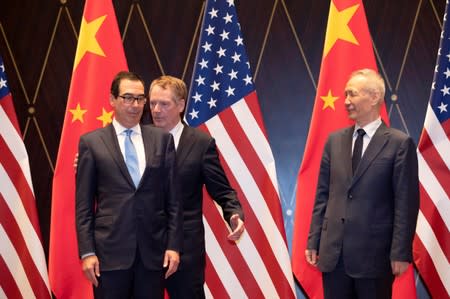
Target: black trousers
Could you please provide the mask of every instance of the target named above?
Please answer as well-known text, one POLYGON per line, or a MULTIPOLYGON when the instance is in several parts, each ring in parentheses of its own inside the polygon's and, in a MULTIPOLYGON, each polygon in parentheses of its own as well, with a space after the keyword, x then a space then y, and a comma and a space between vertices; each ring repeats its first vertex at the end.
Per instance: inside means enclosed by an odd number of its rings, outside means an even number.
POLYGON ((394 275, 391 273, 386 273, 386 275, 375 278, 353 278, 346 273, 343 259, 341 254, 336 268, 330 272, 323 272, 322 274, 324 294, 324 299, 391 299, 392 295, 392 286, 394 279, 394 275))
POLYGON ((196 269, 183 268, 183 269, 176 272, 169 277, 166 281, 166 287, 170 297, 170 299, 205 299, 204 286, 204 268, 196 269))
POLYGON ((143 264, 138 250, 136 254, 135 260, 131 268, 125 270, 107 271, 101 271, 100 274, 98 287, 94 287, 94 297, 97 299, 125 299, 129 298, 138 299, 164 299, 164 288, 165 286, 164 271, 161 266, 161 271, 154 271, 148 270, 143 264))

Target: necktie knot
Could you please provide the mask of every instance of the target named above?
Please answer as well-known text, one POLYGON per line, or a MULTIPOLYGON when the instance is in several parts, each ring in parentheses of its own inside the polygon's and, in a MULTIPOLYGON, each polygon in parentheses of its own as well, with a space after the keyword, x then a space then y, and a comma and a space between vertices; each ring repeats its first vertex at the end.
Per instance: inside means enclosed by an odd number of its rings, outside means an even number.
POLYGON ((367 133, 363 130, 365 129, 359 128, 357 131, 358 137, 362 137, 367 133))
POLYGON ((133 131, 132 129, 127 129, 124 131, 127 137, 130 137, 132 135, 133 131))

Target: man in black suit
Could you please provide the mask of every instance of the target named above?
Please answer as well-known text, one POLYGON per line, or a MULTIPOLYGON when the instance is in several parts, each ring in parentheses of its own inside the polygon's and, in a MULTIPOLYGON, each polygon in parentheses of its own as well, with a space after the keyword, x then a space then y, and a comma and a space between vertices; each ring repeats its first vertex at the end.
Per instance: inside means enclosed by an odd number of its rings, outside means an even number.
POLYGON ((176 149, 179 190, 183 206, 184 221, 183 226, 183 246, 179 270, 167 280, 167 288, 171 299, 196 299, 205 297, 203 286, 205 279, 205 246, 204 229, 202 217, 203 185, 209 194, 222 208, 224 218, 229 224, 232 230, 228 237, 231 241, 238 240, 244 230, 243 215, 242 209, 235 192, 231 187, 220 163, 214 139, 201 130, 184 125, 180 119, 186 103, 187 91, 185 83, 180 79, 170 76, 162 76, 152 81, 149 92, 149 104, 154 125, 163 129, 173 135, 176 149))
POLYGON ((86 277, 95 286, 94 292, 95 298, 163 298, 165 279, 176 271, 179 263, 179 253, 182 247, 182 212, 175 181, 175 150, 172 136, 158 128, 139 125, 146 98, 144 90, 144 83, 140 77, 130 72, 119 72, 114 79, 111 88, 110 103, 114 110, 114 118, 112 124, 81 136, 79 144, 79 158, 76 179, 76 224, 79 253, 82 260, 82 269, 86 277))
POLYGON ((341 130, 330 135, 325 146, 321 163, 315 202, 305 255, 308 262, 318 267, 322 273, 325 298, 341 299, 354 298, 391 298, 394 276, 402 274, 407 268, 412 259, 412 246, 419 206, 418 166, 416 148, 411 138, 400 131, 386 126, 380 118, 380 112, 385 92, 384 82, 380 75, 373 70, 363 69, 352 74, 345 88, 345 104, 349 118, 356 122, 355 126, 341 130))

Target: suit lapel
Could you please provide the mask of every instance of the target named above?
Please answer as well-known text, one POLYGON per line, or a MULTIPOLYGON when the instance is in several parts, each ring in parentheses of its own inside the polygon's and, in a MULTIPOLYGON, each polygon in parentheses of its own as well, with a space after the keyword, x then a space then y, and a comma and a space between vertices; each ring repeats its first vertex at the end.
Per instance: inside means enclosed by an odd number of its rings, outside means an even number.
POLYGON ((106 127, 101 138, 110 154, 120 170, 123 176, 134 186, 132 179, 129 173, 122 154, 120 148, 117 137, 116 132, 112 124, 106 127))
POLYGON ((385 124, 383 122, 375 133, 367 147, 363 155, 359 165, 353 178, 352 185, 356 183, 358 180, 364 173, 385 146, 389 138, 389 133, 385 124))
POLYGON ((352 169, 352 135, 353 137, 354 126, 348 128, 342 132, 342 140, 341 145, 342 143, 341 151, 342 151, 338 156, 343 158, 341 161, 344 172, 345 177, 351 178, 353 176, 352 169))
POLYGON ((184 125, 182 133, 180 137, 179 143, 177 147, 176 153, 177 157, 176 159, 178 168, 182 165, 185 160, 189 155, 189 154, 192 150, 195 142, 192 142, 192 138, 196 138, 195 137, 193 133, 193 129, 185 125, 184 125))
POLYGON ((144 146, 145 156, 146 163, 144 171, 142 175, 141 181, 148 171, 148 165, 150 165, 154 155, 154 147, 151 146, 154 144, 153 135, 149 133, 148 128, 145 126, 141 126, 141 130, 143 141, 144 146))

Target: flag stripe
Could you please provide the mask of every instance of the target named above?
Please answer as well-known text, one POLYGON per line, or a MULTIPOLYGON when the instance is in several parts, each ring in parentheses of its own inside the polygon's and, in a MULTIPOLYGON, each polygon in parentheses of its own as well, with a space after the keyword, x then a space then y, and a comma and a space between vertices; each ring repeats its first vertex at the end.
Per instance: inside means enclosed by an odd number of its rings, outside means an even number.
MULTIPOLYGON (((262 198, 267 206, 269 213, 275 213, 279 211, 277 201, 271 200, 274 198, 278 198, 278 193, 274 188, 268 173, 265 168, 262 161, 258 158, 261 156, 259 149, 264 146, 259 143, 260 147, 254 147, 255 144, 251 144, 251 140, 256 136, 247 134, 240 125, 238 119, 234 113, 235 109, 228 109, 219 114, 219 117, 224 128, 230 138, 230 146, 237 144, 240 146, 235 150, 239 151, 240 157, 245 165, 252 165, 252 168, 247 168, 253 179, 260 190, 262 198), (253 136, 250 139, 249 136, 253 136)), ((273 220, 277 219, 279 220, 276 224, 279 231, 283 229, 284 225, 281 219, 272 216, 273 220)), ((240 169, 238 163, 236 169, 240 169)), ((239 102, 245 102, 243 100, 239 102)))
MULTIPOLYGON (((218 146, 224 159, 230 168, 231 173, 235 178, 249 204, 258 215, 255 219, 261 219, 260 224, 263 228, 262 232, 266 235, 267 239, 270 243, 270 246, 278 261, 278 265, 275 264, 268 269, 276 269, 273 267, 280 267, 287 260, 282 260, 289 257, 283 236, 281 235, 272 215, 266 203, 266 201, 259 187, 250 172, 246 164, 241 157, 237 148, 230 138, 229 133, 225 128, 223 122, 216 116, 206 122, 207 127, 210 132, 215 137, 218 146)), ((287 282, 292 275, 291 270, 284 267, 283 272, 287 282)), ((232 123, 226 126, 234 127, 232 123)), ((252 228, 247 227, 248 231, 252 228)), ((255 167, 257 165, 249 164, 255 167)), ((272 206, 273 210, 277 208, 272 206)), ((253 235, 259 237, 261 235, 253 235)), ((279 278, 275 281, 280 281, 279 278)))
MULTIPOLYGON (((225 237, 229 232, 223 222, 224 221, 217 221, 214 219, 221 219, 219 213, 220 209, 210 200, 204 207, 204 213, 210 227, 216 236, 219 236, 219 239, 224 241, 218 241, 222 251, 226 257, 228 263, 233 270, 237 278, 240 282, 240 285, 248 296, 263 296, 263 293, 270 293, 267 289, 273 290, 274 289, 272 284, 261 285, 258 280, 266 272, 264 268, 261 268, 262 263, 254 246, 247 246, 246 242, 250 241, 248 237, 242 237, 237 246, 230 242, 225 240, 225 237), (253 268, 251 270, 249 265, 253 268)), ((213 264, 222 265, 225 261, 218 263, 216 259, 213 264)), ((230 274, 221 273, 220 277, 225 277, 230 274)), ((268 274, 264 276, 267 278, 268 274)))
POLYGON ((422 184, 420 184, 420 193, 421 199, 420 208, 421 212, 428 222, 436 237, 439 244, 442 248, 442 250, 446 255, 448 260, 450 253, 450 245, 448 239, 449 232, 439 214, 434 207, 433 202, 430 197, 424 189, 422 184))
MULTIPOLYGON (((13 191, 18 194, 14 199, 9 200, 11 206, 17 205, 20 201, 21 208, 23 208, 27 217, 26 222, 30 224, 33 228, 33 232, 35 233, 39 243, 42 243, 40 235, 36 232, 39 232, 39 222, 36 211, 33 208, 35 202, 30 185, 28 185, 23 172, 13 155, 14 152, 19 151, 20 148, 15 148, 5 143, 6 139, 0 138, 0 151, 2 154, 0 158, 1 164, 5 171, 6 172, 5 177, 11 184, 15 190, 13 191)), ((45 267, 41 270, 45 273, 47 271, 45 267)), ((2 186, 0 189, 6 188, 6 186, 2 186)), ((34 243, 36 240, 32 240, 34 243)))
POLYGON ((441 280, 434 266, 432 258, 419 237, 417 237, 414 242, 414 246, 415 252, 420 253, 420 258, 415 258, 415 264, 421 269, 427 269, 421 272, 421 275, 424 281, 428 288, 432 292, 430 298, 445 298, 448 294, 444 286, 441 282, 441 280))
MULTIPOLYGON (((228 262, 227 258, 215 236, 211 227, 208 220, 204 221, 205 230, 206 248, 208 256, 211 261, 212 266, 216 269, 216 264, 220 266, 220 274, 218 276, 226 291, 230 296, 232 298, 245 298, 245 293, 236 273, 233 270, 228 262)), ((206 218, 206 213, 204 213, 204 214, 206 218)), ((215 222, 211 222, 212 224, 215 222)))
MULTIPOLYGON (((283 272, 276 260, 275 252, 279 252, 282 253, 285 249, 282 244, 274 244, 280 248, 269 249, 273 246, 269 243, 270 234, 263 230, 261 224, 267 220, 260 217, 258 217, 257 210, 252 208, 245 196, 242 196, 240 200, 246 215, 246 233, 253 241, 255 243, 257 252, 249 249, 242 246, 242 240, 240 241, 239 246, 240 250, 246 255, 246 262, 251 265, 253 272, 258 272, 253 265, 254 263, 252 259, 255 255, 262 257, 267 269, 269 269, 269 274, 273 279, 271 283, 275 283, 278 292, 283 292, 278 296, 281 298, 288 298, 293 295, 294 290, 283 288, 283 284, 289 283, 289 282, 279 278, 283 277, 283 272)), ((236 179, 232 174, 227 163, 223 162, 223 166, 226 173, 229 174, 228 177, 232 186, 236 186, 236 190, 238 194, 244 194, 236 179)), ((263 280, 267 282, 268 284, 268 280, 263 280)), ((266 272, 265 268, 263 271, 266 272)))
POLYGON ((417 224, 417 233, 423 245, 427 251, 436 269, 437 273, 445 288, 448 294, 450 294, 450 280, 446 279, 450 276, 450 265, 446 256, 439 245, 435 233, 431 227, 426 219, 420 211, 419 213, 417 224))
MULTIPOLYGON (((423 163, 421 166, 425 167, 423 171, 427 173, 421 177, 429 184, 439 184, 440 188, 439 192, 445 192, 447 199, 450 195, 450 180, 448 180, 449 171, 445 166, 444 160, 442 159, 445 154, 441 154, 432 144, 427 131, 424 130, 421 137, 421 142, 427 144, 427 147, 420 151, 421 159, 423 163), (427 176, 431 174, 431 177, 427 176)), ((442 206, 438 209, 442 212, 445 211, 446 206, 442 206)))
MULTIPOLYGON (((37 263, 32 259, 31 253, 36 252, 35 248, 27 248, 27 245, 21 230, 17 222, 24 221, 23 219, 17 218, 11 212, 5 201, 4 197, 0 194, 0 215, 3 220, 2 227, 5 234, 6 242, 12 246, 12 250, 14 250, 14 254, 18 259, 28 279, 30 286, 33 290, 37 298, 41 295, 50 295, 47 293, 41 294, 41 290, 48 290, 48 286, 42 278, 42 274, 36 266, 42 263, 37 263)), ((10 262, 10 271, 14 272, 17 266, 14 259, 14 262, 10 262)), ((5 250, 3 247, 1 251, 5 250)))
POLYGON ((1 249, 1 254, 5 261, 8 269, 11 274, 16 282, 21 294, 23 298, 35 298, 35 296, 31 285, 29 279, 17 253, 13 245, 7 235, 5 231, 3 226, 0 226, 0 240, 2 244, 1 249))
MULTIPOLYGON (((2 106, 3 106, 3 103, 0 107, 0 133, 2 137, 8 145, 9 148, 13 149, 12 152, 15 161, 20 164, 21 171, 25 177, 28 184, 30 188, 32 195, 33 193, 31 188, 32 184, 31 176, 29 168, 28 159, 28 155, 25 146, 21 137, 17 132, 12 120, 10 118, 6 113, 2 106)), ((12 103, 12 97, 8 96, 1 101, 7 101, 12 103)), ((30 209, 33 207, 31 205, 30 209)))
POLYGON ((207 253, 206 255, 206 263, 205 274, 208 278, 204 285, 205 293, 205 297, 208 298, 230 298, 220 278, 219 278, 218 274, 213 265, 211 260, 208 255, 207 253))
MULTIPOLYGON (((433 145, 440 154, 441 152, 441 156, 445 163, 448 169, 450 169, 450 155, 447 153, 450 153, 450 141, 439 121, 436 116, 432 108, 429 103, 425 119, 424 128, 427 132, 431 140, 433 145)), ((423 150, 423 147, 420 143, 419 148, 423 150)))
MULTIPOLYGON (((253 93, 234 104, 231 107, 236 117, 236 120, 240 125, 244 132, 244 136, 246 136, 248 141, 252 144, 253 149, 258 156, 265 170, 265 173, 269 175, 272 184, 277 197, 279 197, 278 191, 278 186, 276 174, 274 158, 272 154, 270 146, 264 133, 258 125, 254 115, 254 110, 250 109, 257 109, 256 105, 250 106, 250 102, 254 102, 258 99, 254 96, 250 96, 256 92, 253 93)), ((275 196, 272 194, 267 194, 267 197, 275 196)), ((245 146, 240 146, 245 149, 245 146)), ((271 201, 268 202, 269 206, 271 201)), ((274 206, 278 206, 275 203, 274 206)))
MULTIPOLYGON (((283 272, 276 260, 275 252, 282 252, 285 248, 281 244, 277 244, 280 248, 269 249, 271 245, 268 240, 268 234, 262 229, 261 224, 266 221, 260 217, 258 219, 257 213, 249 204, 246 197, 242 196, 240 201, 241 201, 246 217, 246 223, 251 223, 246 225, 246 233, 253 241, 257 248, 251 247, 252 248, 244 247, 243 241, 248 236, 246 236, 240 240, 239 245, 240 250, 245 256, 245 262, 251 265, 253 273, 267 273, 266 269, 256 270, 254 258, 258 256, 258 260, 263 257, 262 261, 266 266, 272 279, 271 283, 274 283, 278 291, 284 293, 277 295, 282 298, 292 296, 293 289, 283 288, 283 284, 288 283, 284 280, 279 278, 283 277, 283 272)), ((224 171, 230 175, 228 175, 231 185, 236 186, 236 190, 239 194, 243 194, 243 193, 236 179, 232 174, 226 162, 223 162, 224 171)), ((259 278, 266 283, 269 283, 269 281, 266 274, 265 277, 259 278)), ((267 297, 271 297, 274 295, 266 296, 267 297)))
POLYGON ((1 280, 0 294, 0 298, 21 298, 22 296, 20 292, 20 290, 17 283, 11 273, 7 265, 6 264, 2 254, 1 256, 0 254, 0 267, 2 282, 1 280))
MULTIPOLYGON (((3 167, 3 161, 0 167, 0 180, 3 184, 0 184, 0 189, 4 202, 12 213, 15 220, 18 224, 25 241, 27 250, 22 253, 25 254, 31 254, 33 260, 37 267, 40 274, 45 281, 48 288, 46 264, 42 248, 35 245, 37 244, 41 245, 41 242, 32 223, 31 223, 21 199, 20 195, 14 185, 10 179, 7 171, 3 167)), ((0 149, 2 149, 1 142, 0 143, 0 149)), ((5 151, 2 152, 6 155, 5 151)))
MULTIPOLYGON (((448 194, 434 174, 432 170, 429 166, 420 152, 418 152, 418 159, 420 172, 419 173, 419 178, 421 183, 433 202, 434 207, 440 215, 444 222, 448 230, 450 226, 450 216, 448 212, 450 209, 450 202, 448 194)), ((449 184, 448 175, 447 173, 447 179, 442 178, 442 182, 447 181, 443 184, 449 184)), ((434 170, 437 168, 435 166, 434 170)))

